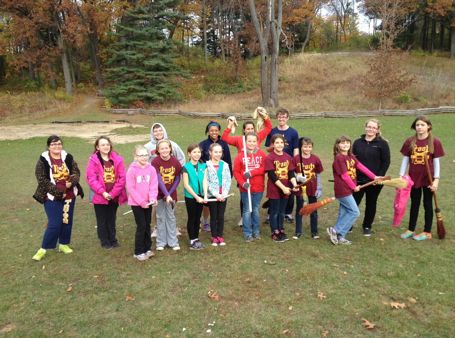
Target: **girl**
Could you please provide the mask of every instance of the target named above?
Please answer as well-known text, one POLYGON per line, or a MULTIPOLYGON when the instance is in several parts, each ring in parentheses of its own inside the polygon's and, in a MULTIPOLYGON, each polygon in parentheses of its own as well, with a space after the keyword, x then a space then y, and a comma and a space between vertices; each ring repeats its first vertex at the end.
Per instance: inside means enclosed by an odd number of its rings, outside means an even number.
POLYGON ((289 197, 292 191, 298 191, 297 184, 294 172, 295 168, 293 162, 293 157, 284 152, 285 142, 284 136, 280 134, 274 134, 271 139, 273 150, 266 158, 265 163, 265 170, 268 174, 267 195, 269 199, 269 217, 271 229, 271 237, 274 242, 283 242, 289 240, 284 230, 284 223, 285 211, 289 197))
POLYGON ((60 137, 56 135, 51 135, 47 140, 47 150, 42 153, 35 167, 35 174, 38 184, 35 194, 33 196, 38 202, 44 205, 44 209, 48 220, 41 247, 31 259, 38 261, 43 259, 48 249, 54 249, 59 241, 58 251, 68 255, 74 251, 69 247, 71 237, 75 200, 77 195, 84 196, 83 191, 79 184, 80 172, 76 162, 73 160, 73 156, 62 149, 63 143, 60 137))
POLYGON ((113 151, 111 140, 105 136, 99 136, 94 143, 94 151, 89 159, 86 170, 86 180, 93 194, 91 201, 93 203, 97 222, 97 232, 102 248, 109 249, 118 247, 119 245, 116 235, 116 213, 119 206, 127 201, 127 197, 125 189, 126 179, 126 174, 123 159, 119 154, 113 151))
MULTIPOLYGON (((353 155, 364 165, 375 174, 379 176, 384 176, 389 168, 390 162, 390 150, 387 141, 381 137, 380 122, 376 119, 369 119, 365 124, 365 133, 358 139, 353 142, 353 155)), ((376 211, 377 199, 384 185, 379 184, 367 187, 353 194, 358 207, 361 202, 365 194, 366 198, 366 204, 364 217, 362 225, 363 229, 363 235, 369 237, 372 233, 371 228, 375 217, 376 211)), ((370 180, 362 173, 357 170, 357 184, 361 185, 366 183, 370 180)))
POLYGON ((130 205, 134 215, 136 224, 135 245, 134 257, 140 261, 144 261, 154 255, 151 249, 151 222, 152 206, 157 204, 157 195, 158 185, 157 174, 155 170, 148 161, 149 157, 149 152, 143 145, 136 145, 134 152, 134 161, 130 166, 127 172, 126 179, 126 184, 128 192, 128 204, 130 205))
POLYGON ((180 249, 177 236, 175 210, 175 205, 177 201, 177 188, 180 181, 180 176, 182 167, 178 160, 172 154, 172 150, 171 141, 164 139, 157 143, 156 151, 158 155, 152 162, 158 174, 158 179, 159 189, 157 211, 157 251, 163 251, 166 245, 176 251, 180 249))
POLYGON ((247 155, 245 156, 243 151, 238 153, 234 163, 234 176, 237 180, 240 191, 242 204, 242 219, 244 239, 249 242, 260 237, 260 220, 259 209, 264 189, 264 164, 266 156, 264 152, 258 148, 258 136, 254 133, 248 133, 245 137, 247 155), (249 187, 250 189, 252 212, 249 211, 248 192, 249 187), (244 162, 247 158, 247 163, 244 162))
POLYGON ((330 237, 330 241, 334 244, 350 245, 352 242, 344 238, 360 214, 359 210, 352 193, 360 190, 360 186, 356 186, 356 171, 359 170, 372 180, 379 178, 363 165, 352 155, 351 148, 351 141, 347 136, 342 136, 336 139, 333 149, 334 159, 333 165, 334 185, 335 196, 340 203, 338 216, 335 227, 326 228, 330 237))
POLYGON ((226 245, 223 235, 224 225, 224 215, 227 203, 226 196, 228 195, 231 184, 231 177, 229 167, 227 163, 221 159, 223 155, 222 145, 215 143, 209 147, 209 153, 210 159, 206 163, 207 166, 205 174, 204 187, 204 192, 205 200, 210 199, 215 199, 217 201, 207 202, 210 214, 210 224, 212 239, 212 246, 222 246, 226 245))
MULTIPOLYGON (((313 146, 313 141, 309 138, 303 137, 299 139, 299 155, 294 156, 294 161, 297 183, 308 181, 296 194, 297 198, 296 219, 296 225, 294 239, 299 239, 302 234, 302 215, 299 214, 300 209, 302 208, 304 203, 303 194, 305 192, 308 198, 308 203, 315 203, 322 194, 321 172, 323 172, 323 168, 322 163, 318 156, 312 154, 313 146)), ((315 210, 310 216, 311 237, 314 239, 319 239, 318 230, 318 214, 315 210)))
POLYGON ((411 125, 411 129, 415 130, 416 134, 405 141, 401 149, 403 156, 402 164, 400 170, 400 176, 405 175, 407 167, 409 168, 409 175, 414 183, 411 192, 411 204, 408 230, 401 235, 401 238, 406 239, 412 237, 416 240, 420 241, 432 238, 431 231, 433 219, 433 212, 432 195, 438 188, 440 176, 440 157, 444 156, 444 151, 441 142, 432 133, 432 123, 426 116, 418 116, 411 125), (424 220, 425 218, 424 232, 417 234, 414 233, 418 216, 421 197, 423 194, 423 204, 425 211, 424 220), (433 179, 431 183, 428 176, 427 169, 427 164, 429 168, 433 179))
POLYGON ((182 173, 184 188, 184 197, 188 216, 187 225, 187 230, 190 242, 190 250, 202 250, 204 247, 197 237, 199 237, 200 219, 202 212, 204 200, 203 195, 204 197, 203 181, 206 168, 206 164, 200 163, 201 154, 201 150, 198 144, 190 144, 187 149, 189 160, 182 169, 182 173))

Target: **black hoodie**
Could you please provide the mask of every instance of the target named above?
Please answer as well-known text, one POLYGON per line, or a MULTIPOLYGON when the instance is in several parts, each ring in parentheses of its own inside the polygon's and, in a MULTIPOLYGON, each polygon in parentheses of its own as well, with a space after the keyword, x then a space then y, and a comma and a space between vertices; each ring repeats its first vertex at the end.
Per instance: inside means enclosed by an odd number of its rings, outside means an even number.
MULTIPOLYGON (((390 151, 388 143, 382 138, 377 136, 371 141, 366 141, 365 135, 360 135, 362 136, 353 143, 352 152, 358 160, 377 176, 384 176, 389 168, 390 162, 390 151)), ((357 183, 362 184, 371 180, 361 172, 357 170, 357 183)))

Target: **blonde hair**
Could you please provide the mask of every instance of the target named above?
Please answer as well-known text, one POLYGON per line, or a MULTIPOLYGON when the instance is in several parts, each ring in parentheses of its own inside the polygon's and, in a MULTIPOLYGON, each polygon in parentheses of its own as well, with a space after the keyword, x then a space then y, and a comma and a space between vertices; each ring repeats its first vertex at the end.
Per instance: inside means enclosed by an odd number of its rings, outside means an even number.
POLYGON ((140 150, 144 150, 148 153, 149 153, 148 149, 143 145, 142 145, 139 144, 134 147, 133 155, 134 159, 137 155, 137 152, 140 150))
POLYGON ((169 145, 170 149, 170 153, 172 156, 172 151, 173 153, 171 142, 167 139, 163 139, 159 141, 158 141, 156 145, 156 153, 159 154, 160 154, 159 152, 159 148, 162 143, 167 143, 169 145))

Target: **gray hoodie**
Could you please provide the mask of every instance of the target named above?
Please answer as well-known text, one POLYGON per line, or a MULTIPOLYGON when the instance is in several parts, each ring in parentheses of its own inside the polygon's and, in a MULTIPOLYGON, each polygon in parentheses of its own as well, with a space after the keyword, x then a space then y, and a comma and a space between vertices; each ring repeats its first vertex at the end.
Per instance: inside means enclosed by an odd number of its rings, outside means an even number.
POLYGON ((157 156, 156 151, 156 145, 158 140, 156 140, 153 134, 153 130, 155 126, 159 125, 162 129, 164 134, 163 139, 167 139, 171 142, 172 150, 172 155, 179 161, 182 166, 184 166, 186 162, 185 156, 181 148, 174 142, 168 138, 167 132, 164 126, 160 123, 155 123, 151 126, 150 135, 151 141, 146 144, 145 145, 150 154, 151 155, 149 160, 150 162, 157 156))

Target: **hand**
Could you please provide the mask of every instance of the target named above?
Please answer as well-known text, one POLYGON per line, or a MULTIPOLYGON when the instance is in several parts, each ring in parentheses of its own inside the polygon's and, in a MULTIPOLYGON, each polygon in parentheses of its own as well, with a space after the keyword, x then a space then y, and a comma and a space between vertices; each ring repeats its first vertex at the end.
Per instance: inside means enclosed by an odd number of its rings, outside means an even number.
POLYGON ((258 115, 263 119, 263 120, 267 118, 268 116, 266 109, 262 107, 258 107, 257 110, 258 115))
POLYGON ((321 198, 322 194, 322 190, 321 188, 317 188, 315 195, 316 198, 319 199, 321 198))
POLYGON ((294 192, 298 192, 300 189, 301 188, 297 185, 295 186, 293 186, 292 191, 294 192))
POLYGON ((105 199, 108 200, 108 201, 112 199, 112 197, 109 193, 105 192, 102 193, 104 194, 102 194, 105 199))
POLYGON ((225 200, 225 198, 221 195, 220 195, 216 197, 217 201, 222 202, 226 201, 225 200))
POLYGON ((234 121, 230 119, 228 119, 228 123, 227 128, 231 129, 234 125, 234 121))
POLYGON ((204 199, 202 197, 198 196, 196 198, 197 203, 201 203, 200 204, 204 203, 204 199))
POLYGON ((353 191, 356 192, 358 192, 360 190, 360 186, 359 185, 355 187, 353 191))
POLYGON ((247 179, 251 178, 252 176, 250 172, 248 171, 247 170, 244 174, 244 178, 247 179))
POLYGON ((291 189, 288 187, 284 187, 282 190, 283 193, 288 196, 289 195, 291 194, 291 189))
POLYGON ((71 187, 72 185, 72 183, 68 181, 66 181, 66 187, 67 189, 71 187))
POLYGON ((144 203, 140 206, 144 209, 148 209, 150 207, 148 203, 144 203))
POLYGON ((246 182, 244 182, 242 186, 243 188, 247 190, 248 189, 250 188, 250 183, 246 182))
POLYGON ((165 200, 167 204, 168 203, 169 204, 174 203, 174 201, 171 196, 167 196, 165 200))
POLYGON ((429 189, 433 192, 437 191, 439 182, 439 179, 434 179, 433 183, 431 183, 433 184, 429 186, 429 189))
POLYGON ((155 200, 152 201, 148 204, 151 206, 156 206, 157 205, 157 201, 155 200))

